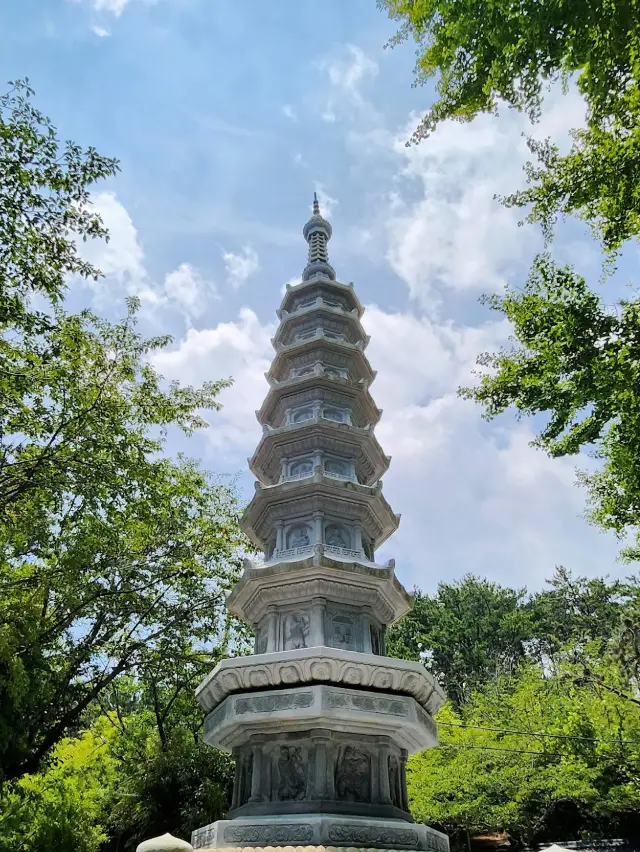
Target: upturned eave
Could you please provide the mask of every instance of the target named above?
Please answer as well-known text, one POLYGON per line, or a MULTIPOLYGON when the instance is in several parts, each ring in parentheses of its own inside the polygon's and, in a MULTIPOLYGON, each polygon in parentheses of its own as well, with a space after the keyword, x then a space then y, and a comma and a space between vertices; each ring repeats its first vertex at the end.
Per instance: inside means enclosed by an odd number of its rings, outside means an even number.
POLYGON ((356 293, 352 283, 347 284, 327 278, 328 279, 315 279, 304 281, 294 285, 288 285, 277 312, 279 319, 283 310, 288 310, 287 305, 295 296, 303 292, 307 289, 311 289, 319 284, 334 288, 353 302, 353 305, 358 312, 358 316, 363 317, 364 309, 356 293))
POLYGON ((305 502, 311 512, 326 508, 329 512, 339 506, 345 517, 359 517, 376 550, 395 532, 399 525, 400 515, 395 514, 383 495, 380 487, 364 485, 350 481, 341 481, 325 475, 322 471, 317 470, 307 479, 281 482, 275 485, 263 487, 257 481, 254 496, 244 511, 240 523, 245 533, 255 545, 264 550, 275 521, 292 517, 292 510, 297 514, 303 514, 305 502))

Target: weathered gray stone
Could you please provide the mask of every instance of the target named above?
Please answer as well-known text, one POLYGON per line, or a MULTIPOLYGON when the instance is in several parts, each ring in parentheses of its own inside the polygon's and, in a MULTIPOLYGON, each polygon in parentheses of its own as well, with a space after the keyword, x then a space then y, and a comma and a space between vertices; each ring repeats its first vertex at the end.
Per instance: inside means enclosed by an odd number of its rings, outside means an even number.
POLYGON ((444 692, 420 663, 328 647, 307 647, 284 654, 277 652, 227 659, 218 664, 197 689, 196 696, 203 709, 211 712, 229 693, 319 682, 330 682, 337 686, 344 684, 382 691, 412 695, 431 715, 435 713, 444 701, 444 692))
POLYGON ((294 818, 242 818, 220 821, 193 833, 192 840, 194 849, 221 849, 229 847, 253 847, 296 845, 307 845, 404 850, 414 850, 418 852, 449 852, 449 844, 447 836, 423 825, 402 823, 396 820, 366 819, 355 817, 334 817, 326 815, 306 815, 294 818))
POLYGON ((283 689, 229 695, 205 720, 204 741, 227 752, 246 743, 250 737, 260 734, 270 737, 296 733, 320 726, 334 732, 352 732, 356 735, 369 736, 389 736, 399 747, 412 753, 424 750, 437 744, 437 731, 426 722, 428 716, 413 697, 400 695, 390 696, 357 688, 345 688, 319 684, 314 684, 305 688, 283 689))

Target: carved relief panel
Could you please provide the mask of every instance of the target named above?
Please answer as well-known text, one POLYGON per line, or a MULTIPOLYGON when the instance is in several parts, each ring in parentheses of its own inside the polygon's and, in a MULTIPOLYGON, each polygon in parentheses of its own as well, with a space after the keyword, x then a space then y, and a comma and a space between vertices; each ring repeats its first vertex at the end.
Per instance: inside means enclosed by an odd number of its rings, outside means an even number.
POLYGON ((291 614, 284 616, 282 625, 283 631, 283 641, 282 645, 284 650, 294 650, 308 647, 308 642, 310 619, 306 613, 300 614, 291 614))
POLYGON ((325 544, 348 549, 352 547, 351 534, 351 530, 345 525, 333 523, 329 523, 325 525, 324 536, 324 540, 325 544))
POLYGON ((282 745, 279 749, 276 760, 277 772, 277 785, 275 785, 275 798, 279 801, 298 801, 305 798, 308 772, 308 757, 306 748, 299 746, 292 746, 282 745))
POLYGON ((261 654, 266 653, 267 649, 268 637, 268 633, 266 628, 261 628, 256 631, 254 650, 254 654, 261 654))
POLYGON ((330 616, 330 628, 328 632, 329 644, 331 647, 349 650, 362 650, 359 619, 347 614, 339 613, 330 616))
POLYGON ((305 547, 311 545, 311 529, 308 524, 300 523, 290 526, 286 532, 286 549, 291 549, 299 547, 305 547))
POLYGON ((304 476, 313 472, 313 458, 303 458, 305 459, 300 459, 289 464, 287 474, 285 474, 292 477, 295 476, 304 476))
POLYGON ((337 799, 354 802, 371 802, 371 756, 363 749, 356 746, 347 745, 341 747, 336 765, 335 788, 337 799))
POLYGON ((245 748, 236 754, 236 771, 234 785, 232 805, 233 808, 240 807, 248 802, 251 795, 253 768, 253 756, 251 748, 245 748))
POLYGON ((325 473, 339 477, 355 479, 355 466, 354 462, 350 460, 348 461, 332 457, 328 457, 324 459, 323 465, 325 473))

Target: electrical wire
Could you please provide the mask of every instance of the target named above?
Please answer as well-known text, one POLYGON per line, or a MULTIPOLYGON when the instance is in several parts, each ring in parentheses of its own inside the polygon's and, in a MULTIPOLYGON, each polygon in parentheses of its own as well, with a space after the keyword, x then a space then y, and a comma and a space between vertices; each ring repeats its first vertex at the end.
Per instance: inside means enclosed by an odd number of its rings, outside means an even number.
POLYGON ((551 754, 541 751, 536 751, 504 748, 488 746, 479 746, 463 744, 440 743, 438 748, 456 748, 476 750, 487 750, 540 756, 544 756, 551 759, 560 759, 563 755, 551 754))
POLYGON ((566 735, 532 731, 528 731, 513 729, 504 729, 495 727, 472 725, 461 723, 440 721, 436 721, 436 724, 440 725, 479 730, 498 733, 521 735, 527 736, 591 742, 602 742, 626 745, 637 745, 632 741, 620 740, 613 738, 602 738, 588 737, 576 735, 566 735))

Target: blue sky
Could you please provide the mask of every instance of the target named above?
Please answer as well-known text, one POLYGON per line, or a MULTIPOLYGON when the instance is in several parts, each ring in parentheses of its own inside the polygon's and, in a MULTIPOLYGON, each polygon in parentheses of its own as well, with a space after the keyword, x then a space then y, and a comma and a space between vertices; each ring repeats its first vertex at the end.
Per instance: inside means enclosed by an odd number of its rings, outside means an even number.
MULTIPOLYGON (((383 49, 394 28, 372 0, 267 3, 247 0, 8 0, 0 6, 0 70, 5 81, 28 76, 37 93, 37 104, 54 119, 61 135, 120 159, 122 172, 96 190, 94 202, 112 233, 110 244, 90 246, 88 255, 106 274, 97 285, 71 287, 71 307, 90 306, 112 319, 122 314, 127 293, 141 296, 143 331, 172 333, 175 343, 154 360, 164 376, 194 383, 231 375, 236 384, 221 397, 225 410, 210 417, 211 428, 185 444, 172 439, 171 449, 184 448, 217 473, 237 474, 245 497, 253 491, 246 463, 261 435, 254 414, 267 390, 263 376, 272 355, 270 343, 283 286, 302 272, 306 246, 300 233, 315 189, 335 230, 329 253, 341 281, 353 281, 367 311, 363 321, 372 338, 368 355, 378 375, 371 392, 384 411, 377 435, 394 460, 384 482, 386 496, 402 517, 401 527, 379 556, 396 558, 398 575, 406 585, 432 590, 438 582, 472 572, 506 584, 540 588, 558 563, 584 574, 625 574, 617 560, 618 542, 582 521, 584 495, 574 484, 576 463, 588 468, 590 458, 551 460, 529 446, 534 426, 508 414, 487 425, 475 404, 457 399, 456 387, 469 382, 475 355, 506 340, 507 326, 477 303, 479 295, 522 280, 541 239, 535 227, 518 228, 518 213, 500 207, 492 196, 523 184, 525 118, 510 111, 466 125, 448 124, 416 149, 403 145, 432 97, 429 88, 412 89, 413 46, 383 49)), ((552 90, 536 134, 562 140, 585 114, 577 93, 552 90)), ((563 225, 553 251, 595 281, 599 274, 599 251, 581 225, 563 225)), ((625 259, 610 293, 619 292, 636 256, 625 259)))

